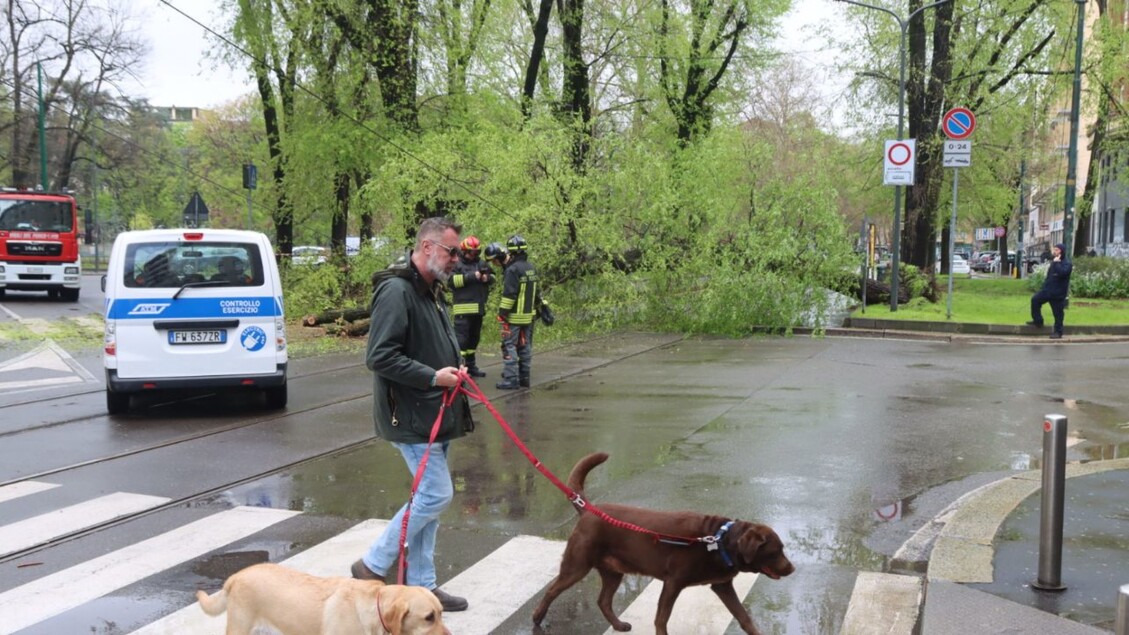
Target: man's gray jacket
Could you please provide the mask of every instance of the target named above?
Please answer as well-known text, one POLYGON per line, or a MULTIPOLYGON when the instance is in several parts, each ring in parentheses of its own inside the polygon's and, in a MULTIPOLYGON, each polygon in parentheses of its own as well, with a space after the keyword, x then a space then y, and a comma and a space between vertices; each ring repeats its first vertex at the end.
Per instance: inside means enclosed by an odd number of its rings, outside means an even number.
MULTIPOLYGON (((437 370, 444 367, 459 366, 460 354, 456 336, 442 298, 440 283, 428 286, 408 257, 406 264, 403 259, 375 276, 365 365, 374 373, 374 400, 373 413, 377 436, 391 442, 414 444, 426 443, 441 406, 444 388, 430 386, 437 370)), ((459 395, 445 413, 435 442, 443 442, 460 437, 474 428, 466 395, 459 395)))

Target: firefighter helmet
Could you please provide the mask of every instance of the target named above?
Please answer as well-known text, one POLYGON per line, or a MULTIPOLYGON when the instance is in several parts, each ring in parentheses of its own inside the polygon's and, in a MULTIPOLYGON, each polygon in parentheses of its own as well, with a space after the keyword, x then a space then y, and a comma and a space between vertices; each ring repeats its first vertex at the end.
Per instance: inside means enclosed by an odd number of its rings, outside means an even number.
POLYGON ((521 235, 515 234, 508 239, 506 246, 508 251, 516 251, 523 252, 527 249, 527 244, 525 240, 521 235))
POLYGON ((474 236, 472 235, 465 238, 460 244, 460 249, 464 252, 470 252, 477 253, 480 249, 480 241, 474 236))
POLYGON ((484 253, 485 259, 490 261, 497 260, 504 260, 507 255, 506 249, 499 242, 492 242, 486 246, 484 253))

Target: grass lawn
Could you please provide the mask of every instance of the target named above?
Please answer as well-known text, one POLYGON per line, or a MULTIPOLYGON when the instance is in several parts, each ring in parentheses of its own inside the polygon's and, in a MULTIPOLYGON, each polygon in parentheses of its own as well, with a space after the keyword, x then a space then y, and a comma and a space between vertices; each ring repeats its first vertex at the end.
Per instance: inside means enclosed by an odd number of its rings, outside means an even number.
MULTIPOLYGON (((1030 298, 1033 293, 1027 286, 1027 281, 1008 278, 977 278, 955 277, 951 320, 955 322, 993 324, 1022 324, 1030 319, 1030 298)), ((1129 299, 1110 300, 1072 297, 1065 318, 1066 325, 1129 325, 1129 299)), ((927 321, 947 321, 947 276, 937 278, 942 285, 941 300, 935 304, 919 298, 906 305, 900 305, 897 312, 891 314, 888 304, 867 306, 864 315, 860 307, 853 312, 853 316, 870 318, 927 321)), ((1043 305, 1044 320, 1048 325, 1053 321, 1049 305, 1043 305)))

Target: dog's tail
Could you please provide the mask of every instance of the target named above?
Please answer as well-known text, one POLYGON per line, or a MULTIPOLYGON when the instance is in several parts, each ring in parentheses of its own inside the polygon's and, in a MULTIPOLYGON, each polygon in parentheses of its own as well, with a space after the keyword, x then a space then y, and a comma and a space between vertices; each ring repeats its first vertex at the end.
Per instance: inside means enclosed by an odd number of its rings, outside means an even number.
POLYGON ((579 460, 570 473, 568 480, 568 486, 578 493, 583 495, 583 493, 586 478, 590 470, 608 460, 608 454, 604 453, 594 453, 586 456, 579 460))
POLYGON ((204 612, 210 616, 217 616, 223 613, 227 607, 227 589, 223 589, 210 596, 200 589, 196 594, 197 599, 204 612))

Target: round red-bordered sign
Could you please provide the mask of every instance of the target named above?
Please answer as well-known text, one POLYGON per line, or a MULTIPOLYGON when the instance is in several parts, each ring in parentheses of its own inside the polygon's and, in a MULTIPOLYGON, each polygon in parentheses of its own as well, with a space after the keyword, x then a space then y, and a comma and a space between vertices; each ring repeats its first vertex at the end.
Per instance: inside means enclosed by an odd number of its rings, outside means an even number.
POLYGON ((913 154, 912 150, 908 144, 899 142, 891 145, 887 152, 887 157, 890 163, 895 166, 901 166, 907 164, 912 158, 913 154))
POLYGON ((961 107, 957 107, 951 109, 944 114, 942 121, 942 129, 948 138, 954 140, 961 140, 970 136, 976 127, 976 120, 975 116, 969 109, 961 107))

